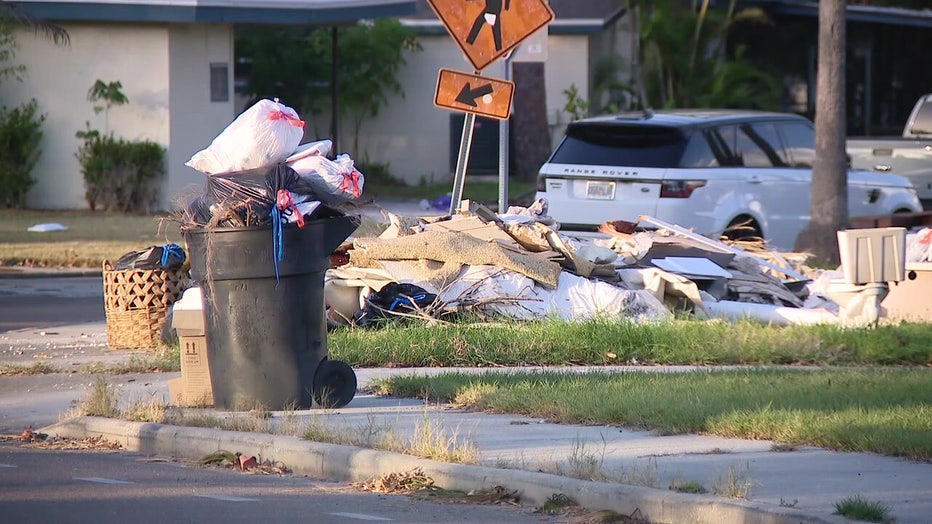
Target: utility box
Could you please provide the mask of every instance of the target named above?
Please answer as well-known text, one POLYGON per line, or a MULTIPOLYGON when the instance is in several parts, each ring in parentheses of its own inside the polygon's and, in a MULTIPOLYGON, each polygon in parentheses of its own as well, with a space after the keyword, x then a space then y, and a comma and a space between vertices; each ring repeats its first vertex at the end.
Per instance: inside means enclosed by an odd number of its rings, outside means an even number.
POLYGON ((207 348, 204 317, 199 288, 190 288, 184 292, 182 299, 174 304, 172 314, 172 325, 179 337, 181 352, 181 377, 169 381, 170 404, 191 407, 213 406, 214 402, 207 356, 207 348))
POLYGON ((888 227, 886 228, 852 229, 837 232, 840 259, 846 282, 854 284, 897 282, 905 279, 905 247, 906 229, 902 227, 888 227))

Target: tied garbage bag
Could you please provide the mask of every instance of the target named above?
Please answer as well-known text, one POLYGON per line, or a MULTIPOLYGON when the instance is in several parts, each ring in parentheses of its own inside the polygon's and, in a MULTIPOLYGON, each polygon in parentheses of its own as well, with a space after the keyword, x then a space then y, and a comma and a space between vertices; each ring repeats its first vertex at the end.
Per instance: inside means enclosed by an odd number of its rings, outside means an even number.
POLYGON ((332 160, 321 154, 308 154, 286 162, 309 187, 309 192, 322 201, 329 204, 346 202, 359 199, 364 185, 364 175, 356 169, 355 162, 349 155, 344 153, 332 160))
POLYGON ((259 168, 282 162, 293 153, 304 135, 305 122, 301 120, 295 110, 275 100, 262 99, 242 113, 217 136, 208 147, 194 154, 185 165, 208 175, 241 171, 259 168))
POLYGON ((181 269, 187 258, 183 247, 175 242, 162 246, 151 246, 142 250, 132 251, 123 255, 115 264, 113 269, 118 271, 135 269, 146 270, 153 270, 158 269, 170 271, 181 269))
POLYGON ((431 305, 436 299, 436 294, 431 293, 419 286, 407 283, 389 282, 379 291, 370 293, 366 299, 366 306, 354 316, 354 322, 358 325, 365 326, 390 316, 394 313, 410 313, 419 308, 425 308, 431 305))

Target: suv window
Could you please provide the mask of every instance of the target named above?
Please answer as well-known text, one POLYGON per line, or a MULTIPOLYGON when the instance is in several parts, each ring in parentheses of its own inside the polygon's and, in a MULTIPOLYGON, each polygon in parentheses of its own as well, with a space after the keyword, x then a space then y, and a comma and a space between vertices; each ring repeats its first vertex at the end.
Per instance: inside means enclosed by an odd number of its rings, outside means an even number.
POLYGON ((753 145, 747 144, 748 149, 741 150, 744 165, 751 167, 784 167, 788 165, 786 154, 783 148, 775 125, 771 123, 761 123, 763 124, 741 125, 738 136, 739 142, 744 135, 753 145))
POLYGON ((659 126, 634 126, 611 124, 587 123, 589 124, 570 124, 566 131, 566 135, 549 160, 551 163, 665 168, 677 166, 686 147, 686 137, 679 129, 659 126))
POLYGON ((722 126, 706 131, 706 135, 715 155, 719 160, 720 165, 725 166, 734 166, 739 165, 735 158, 734 147, 736 126, 722 126))
POLYGON ((815 154, 814 146, 815 142, 813 129, 808 125, 804 123, 780 123, 779 128, 785 142, 791 167, 804 168, 812 168, 814 162, 815 154))
POLYGON ((680 167, 685 168, 703 168, 720 167, 720 162, 719 157, 713 149, 705 132, 695 132, 690 138, 680 163, 680 167))

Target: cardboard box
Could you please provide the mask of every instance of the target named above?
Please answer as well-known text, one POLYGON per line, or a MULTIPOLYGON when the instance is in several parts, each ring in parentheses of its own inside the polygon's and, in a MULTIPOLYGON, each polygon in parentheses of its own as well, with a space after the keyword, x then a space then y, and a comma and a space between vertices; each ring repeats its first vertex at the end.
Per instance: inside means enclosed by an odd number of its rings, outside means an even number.
POLYGON ((180 336, 181 352, 181 377, 168 382, 171 405, 193 407, 212 406, 214 403, 209 368, 207 358, 207 351, 206 336, 180 336))
POLYGON ((907 277, 902 281, 889 284, 889 293, 881 304, 887 319, 918 322, 932 322, 932 303, 929 299, 932 294, 932 263, 906 263, 905 268, 907 277))

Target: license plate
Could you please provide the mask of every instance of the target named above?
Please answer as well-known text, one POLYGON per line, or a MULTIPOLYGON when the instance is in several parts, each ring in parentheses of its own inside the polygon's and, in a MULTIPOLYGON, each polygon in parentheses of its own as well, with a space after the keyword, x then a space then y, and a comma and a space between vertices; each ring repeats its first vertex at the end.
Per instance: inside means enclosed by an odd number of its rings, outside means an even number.
POLYGON ((613 200, 615 193, 615 182, 589 181, 588 180, 586 190, 586 199, 607 200, 613 200))

